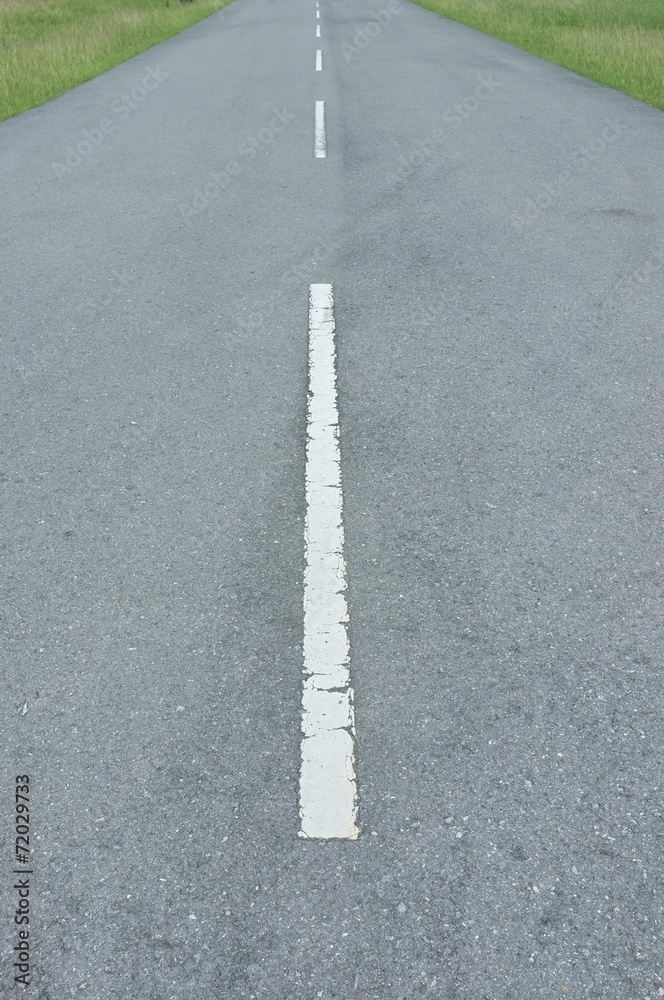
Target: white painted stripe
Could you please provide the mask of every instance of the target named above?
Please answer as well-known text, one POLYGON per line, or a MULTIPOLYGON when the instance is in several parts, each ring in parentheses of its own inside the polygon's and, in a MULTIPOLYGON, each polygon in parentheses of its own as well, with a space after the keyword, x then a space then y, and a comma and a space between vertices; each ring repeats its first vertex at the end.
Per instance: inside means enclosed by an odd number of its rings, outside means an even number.
POLYGON ((317 18, 320 18, 320 14, 319 10, 317 10, 316 15, 317 18))
POLYGON ((320 25, 317 25, 316 28, 316 37, 321 37, 321 34, 320 25))
POLYGON ((314 133, 314 156, 322 158, 326 156, 326 142, 325 119, 325 101, 315 101, 315 108, 314 133))
POLYGON ((307 434, 304 603, 304 671, 300 797, 301 838, 356 839, 358 835, 357 818, 357 788, 354 767, 354 716, 346 623, 348 619, 342 514, 342 496, 336 380, 336 362, 332 284, 311 284, 309 306, 309 393, 307 434))
POLYGON ((316 54, 315 71, 322 71, 322 50, 316 50, 316 54))

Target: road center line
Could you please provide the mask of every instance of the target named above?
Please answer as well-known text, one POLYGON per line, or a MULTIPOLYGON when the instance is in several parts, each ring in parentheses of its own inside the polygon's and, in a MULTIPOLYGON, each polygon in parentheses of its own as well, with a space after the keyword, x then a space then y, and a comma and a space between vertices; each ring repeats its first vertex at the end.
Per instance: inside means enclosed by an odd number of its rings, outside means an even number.
POLYGON ((316 16, 318 20, 320 17, 320 13, 318 9, 316 12, 316 16))
POLYGON ((316 50, 316 54, 315 71, 322 71, 322 50, 316 50))
POLYGON ((357 838, 357 788, 354 767, 354 716, 347 630, 346 575, 343 551, 342 495, 336 379, 336 355, 334 334, 333 289, 331 284, 311 284, 309 295, 309 386, 307 426, 304 606, 304 678, 302 708, 302 754, 300 778, 300 837, 308 838, 353 840, 357 838))
POLYGON ((325 101, 315 101, 314 138, 314 156, 321 158, 326 157, 326 141, 325 118, 325 101))
POLYGON ((317 25, 316 28, 316 37, 321 37, 321 34, 320 25, 317 25))

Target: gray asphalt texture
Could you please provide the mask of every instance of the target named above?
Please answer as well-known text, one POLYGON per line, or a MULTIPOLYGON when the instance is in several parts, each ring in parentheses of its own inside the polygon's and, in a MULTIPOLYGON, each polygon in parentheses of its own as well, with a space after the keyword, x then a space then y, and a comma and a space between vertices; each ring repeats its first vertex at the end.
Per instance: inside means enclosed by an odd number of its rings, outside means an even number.
POLYGON ((0 742, 3 778, 0 996, 24 995, 13 983, 13 776, 29 772, 33 784, 32 983, 25 995, 36 1000, 412 1000, 651 1000, 664 994, 662 924, 664 677, 662 669, 664 380, 662 324, 664 117, 660 111, 407 2, 387 19, 383 0, 322 0, 319 41, 313 0, 234 0, 227 9, 47 104, 2 123, 3 367, 2 371, 4 595, 0 742), (307 842, 297 838, 308 284, 334 283, 361 834, 357 842, 307 842), (326 100, 328 157, 313 158, 313 100, 326 100))

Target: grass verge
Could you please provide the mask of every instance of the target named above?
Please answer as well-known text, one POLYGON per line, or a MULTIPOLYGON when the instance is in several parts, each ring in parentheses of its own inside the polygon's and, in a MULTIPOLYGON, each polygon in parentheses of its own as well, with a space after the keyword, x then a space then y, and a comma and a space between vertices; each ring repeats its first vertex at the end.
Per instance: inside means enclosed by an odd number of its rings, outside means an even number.
POLYGON ((595 80, 664 109, 664 0, 415 0, 421 5, 450 19, 466 24, 595 80))
POLYGON ((176 33, 225 5, 229 0, 196 0, 184 3, 179 0, 0 0, 0 120, 46 101, 176 33))

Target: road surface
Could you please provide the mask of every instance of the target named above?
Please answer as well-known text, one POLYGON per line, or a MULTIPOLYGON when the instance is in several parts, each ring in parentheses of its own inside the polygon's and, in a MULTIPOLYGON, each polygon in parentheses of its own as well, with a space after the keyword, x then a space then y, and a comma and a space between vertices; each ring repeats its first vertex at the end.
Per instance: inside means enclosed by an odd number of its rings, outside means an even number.
POLYGON ((2 123, 4 626, 0 741, 3 773, 2 996, 112 1000, 651 1000, 664 994, 662 924, 664 642, 662 242, 664 215, 662 112, 403 0, 235 0, 225 10, 62 96, 2 123), (339 516, 314 598, 324 608, 343 594, 351 656, 334 661, 342 679, 319 689, 352 698, 354 718, 329 729, 346 734, 346 834, 356 820, 359 836, 300 837, 305 572, 312 571, 311 508, 333 486, 305 475, 315 410, 309 352, 312 285, 334 311, 318 315, 337 394, 320 426, 339 452, 339 516), (30 777, 30 988, 13 983, 19 897, 13 872, 15 777, 30 777))

